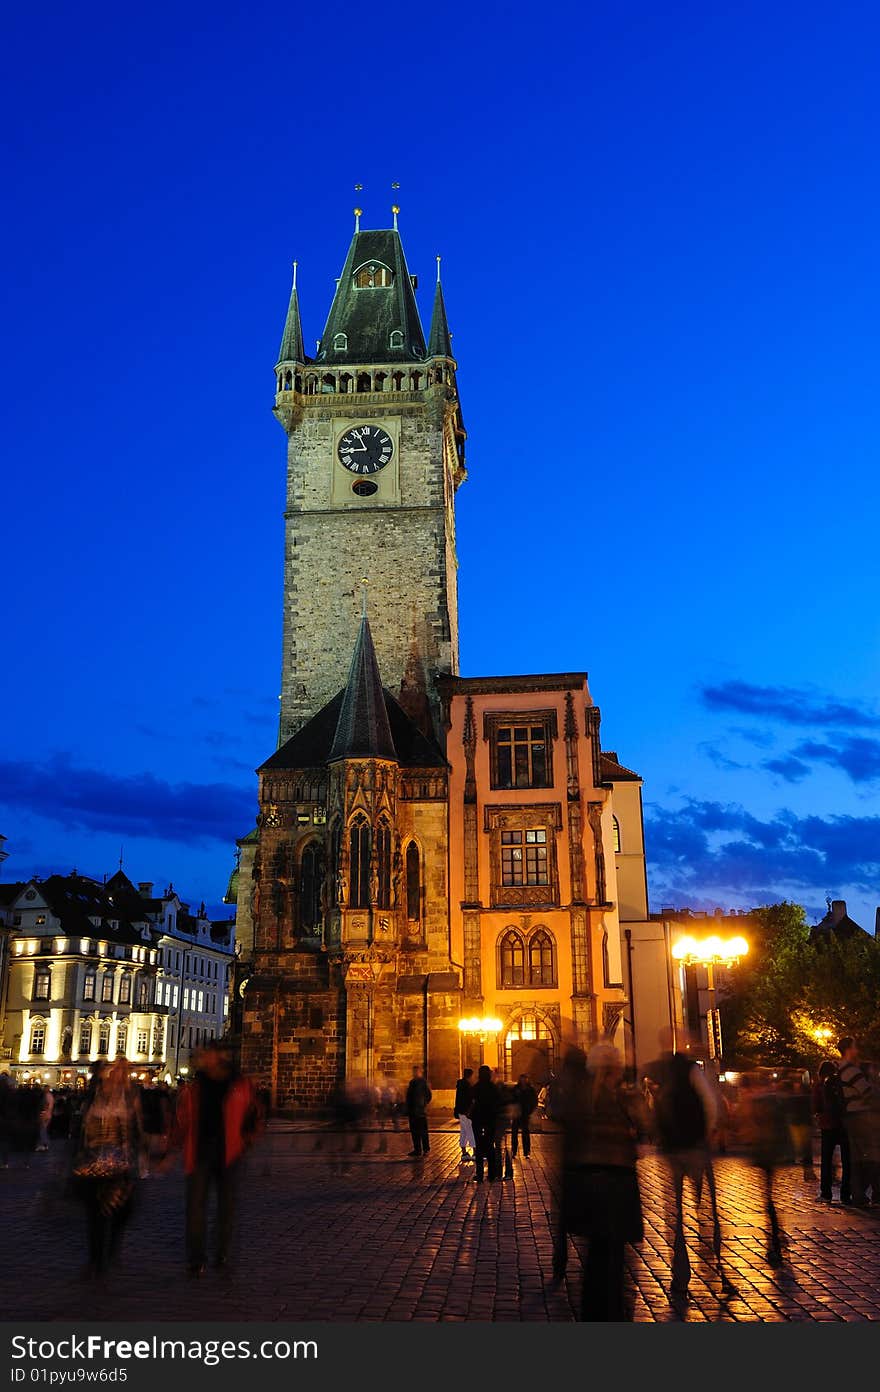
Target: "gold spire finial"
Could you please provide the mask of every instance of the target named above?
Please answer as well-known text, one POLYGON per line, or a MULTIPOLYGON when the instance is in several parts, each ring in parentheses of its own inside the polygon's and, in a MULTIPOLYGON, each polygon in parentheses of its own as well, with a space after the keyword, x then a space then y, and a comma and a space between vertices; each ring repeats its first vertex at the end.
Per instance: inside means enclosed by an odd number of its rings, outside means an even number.
POLYGON ((363 210, 359 207, 355 207, 353 211, 354 211, 355 221, 355 232, 359 232, 360 228, 359 226, 360 220, 361 215, 363 210))
POLYGON ((398 215, 400 211, 400 207, 397 204, 392 205, 393 221, 393 227, 396 231, 398 227, 398 215))

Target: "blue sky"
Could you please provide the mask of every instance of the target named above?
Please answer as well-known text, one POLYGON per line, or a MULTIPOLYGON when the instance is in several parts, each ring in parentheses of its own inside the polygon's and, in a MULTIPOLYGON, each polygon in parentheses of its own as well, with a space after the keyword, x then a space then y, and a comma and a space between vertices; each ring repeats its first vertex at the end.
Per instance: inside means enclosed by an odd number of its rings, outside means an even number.
POLYGON ((284 438, 271 413, 275 357, 296 256, 307 345, 319 336, 350 236, 357 181, 365 226, 387 225, 393 198, 426 317, 437 251, 442 263, 469 439, 470 477, 458 495, 462 668, 465 674, 588 669, 606 746, 644 775, 653 905, 744 906, 788 895, 818 915, 829 892, 871 929, 880 861, 877 502, 880 287, 877 270, 879 10, 871 4, 746 4, 731 5, 452 6, 376 13, 345 3, 308 13, 271 5, 22 6, 6 15, 0 91, 7 144, 2 248, 6 277, 3 510, 6 679, 0 705, 0 830, 9 838, 5 879, 58 869, 112 872, 123 847, 126 869, 216 905, 256 804, 253 768, 275 748, 280 652, 284 438))

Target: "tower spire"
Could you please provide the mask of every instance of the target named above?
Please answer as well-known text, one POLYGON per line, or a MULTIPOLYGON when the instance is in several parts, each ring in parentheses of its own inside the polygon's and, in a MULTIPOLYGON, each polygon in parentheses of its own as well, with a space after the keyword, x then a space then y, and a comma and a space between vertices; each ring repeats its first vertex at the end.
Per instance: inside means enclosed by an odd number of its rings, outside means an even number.
POLYGON ((453 358, 451 335, 449 331, 440 277, 440 264, 441 258, 438 254, 436 258, 437 264, 437 277, 435 294, 428 345, 428 356, 453 358))
POLYGON ((329 757, 330 761, 348 758, 379 758, 397 760, 377 661, 368 619, 365 614, 361 620, 333 742, 329 757))
POLYGON ((294 259, 291 294, 279 354, 278 363, 305 363, 302 329, 297 290, 297 270, 298 262, 294 259))

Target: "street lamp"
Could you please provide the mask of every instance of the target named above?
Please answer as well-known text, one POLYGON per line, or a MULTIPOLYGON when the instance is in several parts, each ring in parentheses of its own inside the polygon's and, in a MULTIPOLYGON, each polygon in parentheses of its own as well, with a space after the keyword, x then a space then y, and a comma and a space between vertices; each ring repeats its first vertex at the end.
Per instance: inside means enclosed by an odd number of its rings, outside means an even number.
POLYGON ((465 1037, 469 1035, 478 1036, 480 1041, 480 1055, 481 1063, 483 1056, 482 1047, 488 1035, 497 1035, 503 1027, 502 1021, 495 1017, 482 1017, 474 1016, 460 1019, 458 1024, 462 1045, 462 1056, 465 1037))
POLYGON ((671 947, 672 956, 683 965, 701 965, 707 968, 707 987, 709 995, 709 1006, 707 1014, 707 1031, 709 1040, 710 1056, 715 1059, 718 1070, 722 1072, 722 1039, 719 1012, 715 1005, 715 988, 714 969, 716 964, 725 967, 733 966, 749 952, 749 944, 745 938, 738 936, 725 940, 715 934, 702 940, 687 936, 678 939, 671 947))

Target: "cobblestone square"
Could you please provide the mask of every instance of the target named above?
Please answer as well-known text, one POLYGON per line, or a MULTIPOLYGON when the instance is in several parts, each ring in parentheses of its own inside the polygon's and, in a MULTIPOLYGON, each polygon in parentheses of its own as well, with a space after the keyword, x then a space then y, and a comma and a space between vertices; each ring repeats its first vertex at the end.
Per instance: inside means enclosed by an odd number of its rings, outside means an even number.
MULTIPOLYGON (((409 1134, 367 1132, 360 1152, 336 1133, 274 1124, 249 1158, 241 1189, 236 1262, 229 1272, 210 1271, 199 1281, 185 1276, 183 1256, 183 1180, 179 1170, 141 1182, 118 1268, 97 1286, 81 1278, 85 1254, 84 1219, 79 1203, 63 1197, 63 1155, 57 1147, 48 1155, 16 1156, 0 1178, 5 1253, 0 1298, 6 1319, 361 1321, 573 1321, 579 1303, 580 1258, 570 1243, 567 1278, 555 1285, 550 1274, 556 1183, 554 1136, 535 1135, 530 1159, 516 1158, 514 1179, 476 1186, 472 1166, 460 1164, 456 1133, 435 1130, 428 1157, 408 1159, 409 1134)), ((697 1221, 689 1195, 686 1217, 693 1270, 690 1304, 683 1313, 671 1309, 667 1295, 672 1232, 669 1223, 670 1189, 660 1160, 649 1152, 639 1163, 646 1239, 627 1256, 637 1321, 855 1321, 880 1319, 880 1223, 877 1210, 861 1212, 816 1202, 817 1187, 791 1168, 779 1174, 779 1210, 789 1239, 788 1260, 780 1270, 768 1265, 759 1181, 741 1157, 716 1159, 725 1274, 735 1293, 726 1292, 713 1260, 709 1209, 697 1221)))

